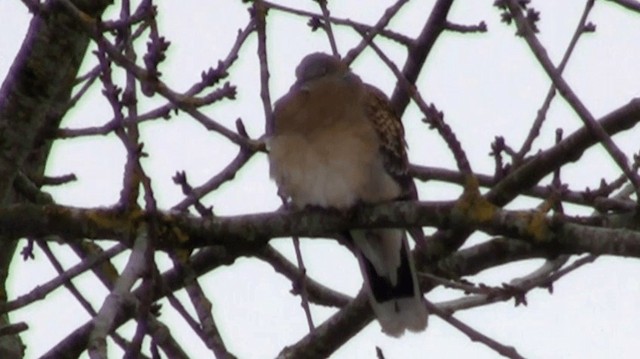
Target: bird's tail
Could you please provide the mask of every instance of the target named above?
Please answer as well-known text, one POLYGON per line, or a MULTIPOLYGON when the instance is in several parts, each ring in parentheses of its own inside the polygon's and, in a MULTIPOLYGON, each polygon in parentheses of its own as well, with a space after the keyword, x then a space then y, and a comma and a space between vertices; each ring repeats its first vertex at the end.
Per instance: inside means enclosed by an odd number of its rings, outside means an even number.
POLYGON ((406 235, 403 230, 395 229, 378 229, 374 230, 355 230, 350 232, 356 247, 361 269, 369 295, 370 304, 384 332, 395 337, 402 335, 406 329, 415 332, 426 328, 428 314, 417 281, 415 267, 410 253, 406 235))

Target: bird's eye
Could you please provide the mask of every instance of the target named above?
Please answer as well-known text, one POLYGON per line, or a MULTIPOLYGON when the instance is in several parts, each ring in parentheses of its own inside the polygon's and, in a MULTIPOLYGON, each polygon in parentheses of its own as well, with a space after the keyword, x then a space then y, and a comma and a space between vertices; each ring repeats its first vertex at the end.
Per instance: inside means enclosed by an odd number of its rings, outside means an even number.
POLYGON ((326 67, 314 67, 316 68, 312 68, 306 69, 308 70, 303 73, 303 80, 306 81, 312 80, 324 76, 327 72, 327 71, 326 67))

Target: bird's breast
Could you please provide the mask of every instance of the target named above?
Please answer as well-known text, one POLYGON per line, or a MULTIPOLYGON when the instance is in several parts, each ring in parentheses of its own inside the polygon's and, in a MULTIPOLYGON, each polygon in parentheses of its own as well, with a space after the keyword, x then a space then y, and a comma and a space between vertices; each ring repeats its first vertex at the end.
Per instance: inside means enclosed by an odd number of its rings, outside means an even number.
POLYGON ((308 205, 342 209, 351 207, 359 201, 373 203, 396 198, 400 193, 400 187, 385 170, 379 153, 378 140, 372 128, 365 123, 337 122, 336 126, 331 126, 308 133, 289 132, 272 137, 269 142, 269 151, 270 173, 278 185, 281 193, 290 198, 293 204, 300 209, 308 205))

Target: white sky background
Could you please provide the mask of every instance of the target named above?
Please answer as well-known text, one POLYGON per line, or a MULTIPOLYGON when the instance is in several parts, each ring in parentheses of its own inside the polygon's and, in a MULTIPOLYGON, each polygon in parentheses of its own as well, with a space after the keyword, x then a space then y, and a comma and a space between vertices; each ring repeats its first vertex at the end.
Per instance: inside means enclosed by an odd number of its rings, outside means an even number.
MULTIPOLYGON (((448 20, 461 24, 487 23, 489 33, 469 35, 447 33, 440 37, 417 84, 425 100, 435 103, 460 140, 476 172, 493 174, 493 159, 488 155, 493 137, 501 134, 514 149, 520 146, 546 94, 550 82, 522 39, 514 37, 515 27, 500 23, 500 14, 490 1, 456 1, 448 20)), ((511 345, 527 358, 633 358, 640 352, 640 263, 635 259, 602 258, 555 284, 553 296, 540 289, 528 294, 528 306, 514 308, 511 301, 455 314, 469 325, 504 344, 511 345)), ((289 295, 291 285, 262 262, 240 258, 231 268, 221 268, 207 275, 203 284, 214 304, 215 317, 230 351, 241 358, 270 358, 306 333, 306 322, 297 297, 289 295)), ((640 16, 606 1, 597 1, 589 20, 596 24, 598 32, 582 37, 564 76, 596 119, 640 95, 640 16)), ((167 61, 160 66, 164 81, 179 92, 200 79, 200 74, 226 56, 239 28, 246 26, 248 15, 245 4, 239 1, 190 1, 158 1, 160 33, 172 42, 167 61)), ((181 191, 170 179, 179 170, 186 170, 190 183, 197 186, 222 169, 236 153, 236 147, 214 133, 209 133, 185 114, 167 121, 157 121, 141 126, 147 158, 142 165, 151 176, 159 206, 169 208, 182 199, 181 191)), ((115 137, 91 137, 57 143, 46 172, 51 176, 74 172, 80 180, 57 188, 47 188, 61 204, 83 206, 112 205, 118 200, 125 153, 115 137)), ((395 339, 384 336, 375 322, 337 352, 335 358, 374 358, 377 344, 388 358, 451 357, 493 358, 498 355, 432 316, 426 332, 395 339)), ((314 51, 330 51, 324 34, 308 32, 305 19, 271 11, 268 26, 272 100, 286 93, 294 78, 293 69, 303 56, 314 51)), ((67 293, 59 290, 45 300, 13 314, 13 321, 26 321, 31 329, 24 335, 29 359, 40 355, 89 318, 67 293)), ((220 216, 274 210, 279 204, 264 155, 257 155, 232 183, 204 199, 220 216)), ((238 100, 208 107, 205 112, 229 128, 241 116, 251 137, 259 137, 265 126, 259 95, 255 34, 231 71, 229 81, 238 86, 238 100)), ((303 252, 311 276, 353 296, 362 284, 355 257, 332 241, 303 240, 303 252)), ((538 0, 532 4, 541 14, 539 37, 555 63, 559 62, 579 20, 585 0, 548 1, 538 0)), ((412 163, 456 169, 451 154, 437 134, 420 122, 423 117, 412 104, 404 117, 412 163)), ((22 41, 30 18, 20 1, 0 0, 0 78, 4 78, 22 41)), ((616 178, 617 168, 601 149, 590 150, 580 162, 563 169, 563 180, 576 190, 597 186, 601 178, 616 178)), ((42 253, 36 250, 36 261, 15 260, 9 296, 16 297, 55 275, 42 253)), ((63 125, 74 128, 101 125, 111 119, 112 111, 100 94, 101 86, 94 86, 89 98, 79 104, 63 125)), ((534 150, 546 148, 553 143, 555 128, 562 127, 567 135, 583 125, 561 98, 555 99, 543 130, 543 138, 534 144, 534 150)), ((391 1, 332 1, 332 15, 374 24, 391 1)), ((354 72, 389 95, 395 83, 393 75, 370 51, 353 63, 354 72)), ((390 27, 408 35, 417 36, 434 1, 411 1, 390 27)), ((172 332, 194 358, 211 355, 180 319, 172 320, 173 309, 164 302, 161 319, 172 324, 172 332)), ((541 261, 527 261, 480 274, 471 280, 497 285, 537 268, 541 261)), ((456 199, 461 188, 430 182, 420 188, 422 200, 456 199)), ((97 309, 107 291, 89 274, 74 282, 93 299, 97 309)), ((356 33, 334 27, 340 52, 344 54, 361 39, 356 33)), ((406 55, 397 45, 378 38, 377 43, 400 64, 406 55)), ((614 139, 628 153, 639 150, 634 135, 625 134, 614 139)), ((454 297, 441 289, 426 296, 434 302, 454 297)), ((331 309, 313 308, 317 324, 332 314, 331 309)), ((289 1, 283 3, 318 11, 314 1, 289 1)), ((290 241, 282 239, 271 242, 288 255, 292 252, 290 241)), ((77 258, 56 246, 66 266, 74 264, 77 258)), ((140 107, 150 109, 164 101, 144 99, 140 107)), ((510 207, 532 207, 538 202, 516 201, 510 207)), ((83 72, 95 65, 95 58, 89 54, 83 72)), ((117 264, 126 264, 126 256, 120 256, 117 264)), ((109 17, 120 10, 112 6, 109 17)), ((122 352, 113 349, 115 358, 122 352)))

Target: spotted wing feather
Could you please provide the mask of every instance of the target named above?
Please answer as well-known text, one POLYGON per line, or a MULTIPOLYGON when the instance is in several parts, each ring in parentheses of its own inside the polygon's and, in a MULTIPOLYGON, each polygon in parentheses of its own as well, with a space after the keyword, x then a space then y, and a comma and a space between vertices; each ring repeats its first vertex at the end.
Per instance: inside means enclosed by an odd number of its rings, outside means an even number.
POLYGON ((402 186, 404 194, 402 197, 411 198, 415 198, 415 186, 409 175, 409 164, 406 149, 407 145, 404 136, 404 127, 399 117, 397 116, 385 94, 378 89, 370 85, 366 85, 365 114, 372 123, 380 140, 380 150, 385 168, 402 186))

